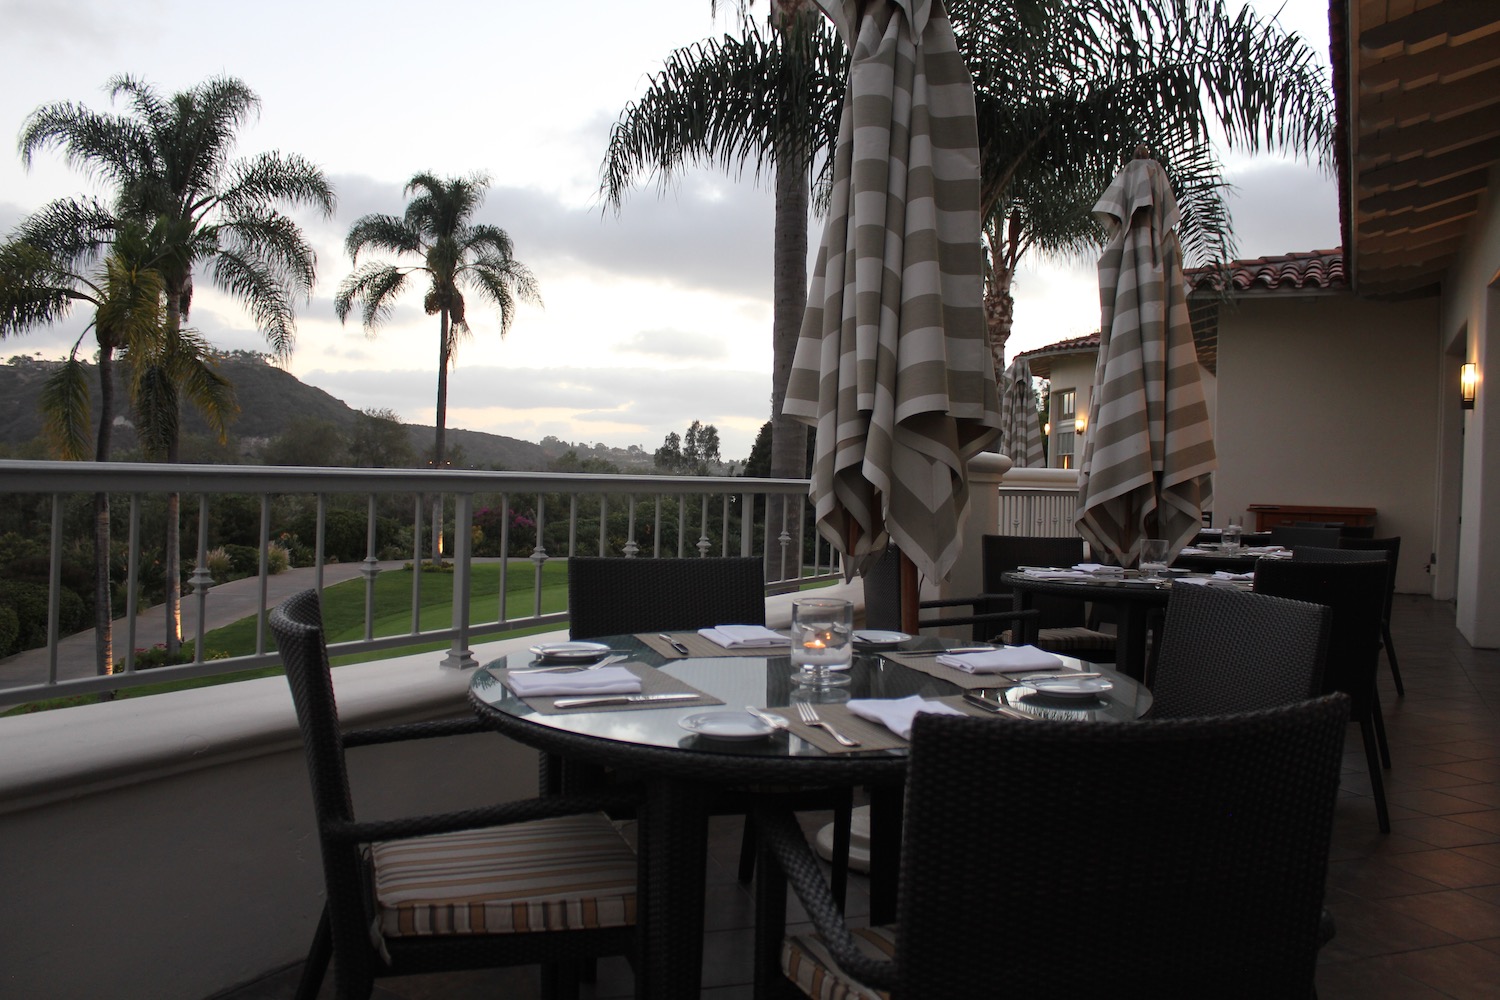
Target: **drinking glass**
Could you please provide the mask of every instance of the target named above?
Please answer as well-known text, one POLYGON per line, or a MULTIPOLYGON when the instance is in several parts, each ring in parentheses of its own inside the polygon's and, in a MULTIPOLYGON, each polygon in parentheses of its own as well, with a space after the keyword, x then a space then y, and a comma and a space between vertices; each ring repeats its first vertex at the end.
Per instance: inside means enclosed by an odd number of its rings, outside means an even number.
POLYGON ((791 676, 796 683, 816 687, 842 686, 851 683, 847 673, 853 652, 852 638, 853 608, 851 602, 839 598, 805 597, 794 600, 792 613, 790 662, 799 669, 791 676))
POLYGON ((1235 515, 1230 517, 1222 533, 1222 551, 1232 555, 1240 552, 1243 536, 1243 515, 1235 515))
POLYGON ((1169 542, 1164 539, 1147 539, 1142 542, 1139 570, 1143 578, 1151 582, 1160 582, 1162 573, 1166 570, 1169 551, 1169 542))

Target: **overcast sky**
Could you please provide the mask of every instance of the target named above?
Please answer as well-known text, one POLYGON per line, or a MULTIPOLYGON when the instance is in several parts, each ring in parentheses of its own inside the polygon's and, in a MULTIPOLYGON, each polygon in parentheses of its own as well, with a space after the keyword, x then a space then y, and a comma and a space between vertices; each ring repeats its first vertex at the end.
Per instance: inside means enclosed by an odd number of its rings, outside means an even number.
MULTIPOLYGON (((673 49, 734 28, 724 0, 716 21, 707 0, 652 0, 631 4, 592 0, 453 0, 436 8, 384 0, 266 0, 250 5, 213 0, 0 0, 0 134, 17 135, 26 116, 39 105, 70 100, 108 111, 104 81, 121 72, 143 77, 165 95, 216 75, 236 75, 261 96, 261 116, 241 133, 241 155, 271 149, 298 153, 323 166, 339 197, 334 219, 301 218, 318 254, 318 285, 312 301, 300 307, 292 373, 358 408, 390 407, 408 421, 432 424, 437 360, 436 320, 421 314, 420 293, 411 292, 375 338, 333 316, 332 295, 350 267, 341 242, 351 223, 366 212, 401 213, 403 183, 419 170, 449 176, 485 170, 493 182, 479 219, 505 228, 542 289, 543 308, 523 306, 502 342, 496 316, 470 308, 474 339, 461 347, 450 383, 448 425, 538 440, 545 436, 651 449, 695 419, 718 426, 725 458, 742 459, 769 411, 773 200, 767 184, 710 172, 691 173, 664 195, 651 183, 634 192, 619 215, 601 212, 596 192, 609 127, 673 49)), ((1227 158, 1236 194, 1232 207, 1240 257, 1330 248, 1339 242, 1336 190, 1331 180, 1302 163, 1227 158)), ((1016 325, 1009 354, 1094 331, 1099 321, 1093 262, 1032 261, 1016 278, 1016 325)), ((0 164, 0 233, 49 200, 95 190, 48 151, 24 171, 12 141, 0 164)), ((242 310, 199 282, 190 321, 222 349, 264 347, 242 310)), ((1327 61, 1327 0, 1254 0, 1308 38, 1327 61)), ((61 357, 79 335, 84 319, 8 342, 2 352, 61 357)))

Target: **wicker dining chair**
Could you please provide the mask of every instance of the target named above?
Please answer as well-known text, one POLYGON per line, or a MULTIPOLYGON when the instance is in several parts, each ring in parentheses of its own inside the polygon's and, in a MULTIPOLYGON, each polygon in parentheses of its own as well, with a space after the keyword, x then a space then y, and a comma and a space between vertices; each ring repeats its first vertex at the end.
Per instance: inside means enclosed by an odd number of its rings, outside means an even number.
POLYGON ((725 624, 765 624, 764 571, 759 557, 661 558, 572 557, 568 560, 569 636, 583 638, 625 634, 689 630, 725 624))
POLYGON ((1341 536, 1339 544, 1340 549, 1350 551, 1384 552, 1388 563, 1389 579, 1382 625, 1383 644, 1398 697, 1404 696, 1404 687, 1391 632, 1391 620, 1399 562, 1401 536, 1376 538, 1369 538, 1341 536))
POLYGON ((1336 548, 1339 544, 1340 532, 1338 527, 1301 526, 1297 525, 1282 525, 1270 528, 1270 543, 1285 548, 1294 549, 1299 546, 1306 545, 1329 548, 1336 548))
MULTIPOLYGON (((1020 611, 1012 608, 1009 596, 980 595, 975 597, 926 600, 918 602, 919 612, 935 611, 940 613, 919 617, 919 630, 943 627, 969 626, 973 640, 984 642, 993 641, 1015 645, 1023 641, 1025 629, 1016 625, 1034 623, 1040 615, 1036 609, 1020 611)), ((904 590, 901 576, 899 551, 892 545, 863 575, 866 628, 901 631, 904 590)))
POLYGON ((785 978, 808 996, 872 997, 886 989, 892 999, 1007 995, 1037 1000, 1102 996, 1283 998, 1311 996, 1318 948, 1324 934, 1323 897, 1348 708, 1347 696, 1334 695, 1258 713, 1109 725, 918 715, 911 743, 896 923, 851 931, 837 916, 812 853, 794 819, 784 812, 757 812, 764 840, 808 913, 817 933, 792 933, 783 942, 781 958, 785 978))
POLYGON ((430 722, 351 732, 341 731, 316 590, 305 590, 271 611, 269 624, 286 669, 305 750, 327 897, 296 993, 298 1000, 315 998, 332 957, 339 1000, 370 997, 376 978, 442 971, 541 963, 548 994, 576 995, 576 967, 602 956, 633 954, 638 870, 637 856, 602 810, 634 804, 639 796, 630 789, 578 796, 539 798, 450 813, 377 820, 356 819, 344 755, 348 748, 488 731, 479 719, 430 722))
POLYGON ((1165 617, 1155 669, 1148 683, 1154 697, 1150 718, 1185 718, 1262 710, 1305 700, 1320 693, 1331 625, 1331 610, 1325 606, 1218 587, 1181 585, 1174 587, 1165 617))
POLYGON ((1345 691, 1352 699, 1351 717, 1360 727, 1380 831, 1388 834, 1390 826, 1381 770, 1391 765, 1376 683, 1382 611, 1387 583, 1387 569, 1383 560, 1376 562, 1315 562, 1295 559, 1259 561, 1255 575, 1254 592, 1328 606, 1332 612, 1328 655, 1324 673, 1323 692, 1345 691))

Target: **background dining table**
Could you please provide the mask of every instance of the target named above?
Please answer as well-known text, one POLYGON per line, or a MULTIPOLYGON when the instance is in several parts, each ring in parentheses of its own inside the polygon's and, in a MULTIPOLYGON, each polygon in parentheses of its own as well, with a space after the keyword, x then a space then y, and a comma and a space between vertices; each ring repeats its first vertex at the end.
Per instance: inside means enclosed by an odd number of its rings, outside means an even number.
MULTIPOLYGON (((645 782, 647 803, 638 829, 643 874, 638 913, 643 952, 637 972, 638 995, 656 998, 697 997, 700 990, 707 824, 710 807, 728 791, 738 790, 747 808, 765 791, 865 786, 871 805, 871 920, 893 920, 899 847, 901 793, 906 767, 907 742, 879 727, 860 729, 845 705, 850 698, 936 698, 966 714, 984 717, 1136 718, 1150 708, 1150 692, 1109 670, 1098 671, 1114 681, 1113 690, 1090 701, 1033 699, 1029 688, 994 675, 976 678, 939 665, 930 653, 950 643, 935 637, 914 637, 890 649, 857 653, 848 672, 851 683, 836 689, 801 687, 792 681, 794 670, 784 652, 772 649, 717 650, 704 647, 691 632, 682 635, 693 655, 680 655, 658 635, 603 637, 602 645, 625 652, 626 666, 643 677, 643 690, 692 690, 706 697, 692 701, 635 703, 557 712, 546 699, 521 700, 504 683, 508 670, 538 666, 530 653, 517 653, 477 669, 470 683, 470 701, 481 718, 517 741, 571 761, 608 768, 645 782), (742 711, 747 705, 774 710, 788 719, 788 728, 755 738, 713 738, 694 722, 707 713, 742 711), (792 705, 810 701, 824 717, 868 737, 864 748, 844 749, 801 723, 792 705), (987 697, 1003 710, 984 709, 964 699, 966 693, 987 697)), ((775 960, 771 945, 779 946, 779 918, 758 936, 759 967, 775 960)), ((1060 667, 1095 671, 1094 666, 1061 657, 1060 667)))

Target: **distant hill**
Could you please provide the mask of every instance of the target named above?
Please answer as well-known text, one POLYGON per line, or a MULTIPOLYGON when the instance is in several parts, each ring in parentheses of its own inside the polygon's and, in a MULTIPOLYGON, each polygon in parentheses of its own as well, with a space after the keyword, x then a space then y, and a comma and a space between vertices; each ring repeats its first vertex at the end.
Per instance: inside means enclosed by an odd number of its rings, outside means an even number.
MULTIPOLYGON (((234 386, 241 410, 229 429, 238 446, 216 459, 222 461, 253 461, 259 445, 286 432, 293 425, 316 421, 330 423, 343 432, 352 428, 360 412, 322 390, 306 384, 289 373, 266 362, 262 355, 239 351, 221 358, 220 370, 234 386)), ((41 361, 19 354, 0 366, 0 444, 15 450, 31 445, 44 433, 39 403, 43 383, 61 362, 41 361)), ((450 445, 459 447, 466 466, 514 471, 544 471, 571 446, 550 437, 546 446, 501 435, 450 427, 447 434, 450 445)), ((602 457, 624 467, 640 450, 612 449, 579 449, 581 457, 602 457)), ((413 446, 420 455, 431 449, 433 426, 408 424, 413 446)), ((194 413, 184 412, 184 430, 191 435, 207 435, 207 427, 194 413)), ((121 427, 116 449, 123 453, 134 445, 134 438, 128 427, 121 427)), ((117 389, 117 417, 129 415, 121 387, 117 389)), ((96 370, 91 372, 95 411, 99 400, 96 370)))

